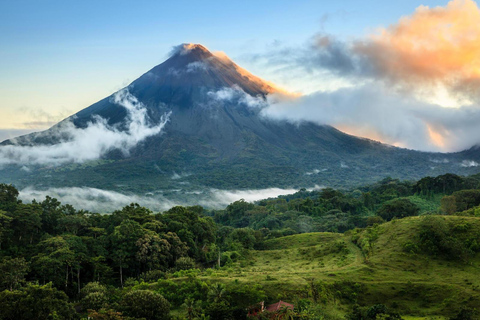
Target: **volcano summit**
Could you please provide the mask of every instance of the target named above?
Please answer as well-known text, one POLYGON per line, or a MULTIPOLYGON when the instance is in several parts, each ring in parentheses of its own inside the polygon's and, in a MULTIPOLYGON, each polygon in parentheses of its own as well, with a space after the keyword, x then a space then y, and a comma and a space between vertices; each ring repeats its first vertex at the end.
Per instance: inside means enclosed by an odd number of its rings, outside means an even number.
POLYGON ((285 95, 282 91, 238 66, 225 55, 212 53, 200 44, 183 44, 174 49, 169 59, 144 74, 125 88, 66 119, 48 130, 5 141, 0 148, 1 182, 13 183, 19 187, 33 186, 37 188, 83 186, 140 193, 161 191, 165 194, 182 191, 185 196, 202 187, 229 189, 280 187, 308 187, 316 185, 347 187, 376 181, 388 176, 404 179, 412 179, 449 172, 463 174, 477 173, 478 167, 479 157, 476 149, 453 154, 429 153, 397 148, 374 141, 349 135, 329 126, 307 122, 299 123, 269 119, 262 114, 262 110, 277 95, 285 95))

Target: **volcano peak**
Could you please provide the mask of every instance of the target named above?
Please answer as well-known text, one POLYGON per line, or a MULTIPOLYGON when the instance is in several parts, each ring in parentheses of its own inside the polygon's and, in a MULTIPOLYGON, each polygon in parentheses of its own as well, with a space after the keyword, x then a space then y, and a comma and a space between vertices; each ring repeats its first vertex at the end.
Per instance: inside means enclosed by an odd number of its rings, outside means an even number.
POLYGON ((204 46, 200 44, 188 43, 184 43, 174 47, 171 54, 172 57, 177 56, 191 56, 197 59, 204 59, 209 58, 214 55, 204 46))

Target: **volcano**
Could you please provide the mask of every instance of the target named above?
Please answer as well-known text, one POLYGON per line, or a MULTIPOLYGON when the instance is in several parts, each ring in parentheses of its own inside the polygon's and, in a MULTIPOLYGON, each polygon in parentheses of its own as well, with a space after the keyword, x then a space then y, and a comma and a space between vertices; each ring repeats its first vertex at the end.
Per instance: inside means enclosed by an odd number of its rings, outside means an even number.
MULTIPOLYGON (((380 180, 388 176, 404 179, 417 179, 427 175, 436 175, 446 173, 471 174, 477 172, 477 167, 464 164, 479 161, 478 151, 447 154, 421 152, 389 146, 379 142, 348 135, 330 126, 311 123, 293 123, 269 119, 263 116, 261 111, 270 96, 287 93, 244 70, 223 54, 212 53, 200 44, 183 44, 174 49, 169 59, 144 74, 124 89, 144 105, 149 125, 156 125, 169 113, 169 119, 161 133, 146 137, 140 141, 126 154, 113 149, 103 155, 101 159, 80 164, 68 163, 58 166, 40 166, 27 170, 20 170, 25 167, 20 164, 1 169, 0 176, 2 182, 13 183, 20 187, 33 185, 47 187, 70 186, 85 186, 145 193, 160 190, 168 193, 172 190, 195 190, 201 187, 229 189, 277 187, 307 187, 317 185, 337 187, 350 187, 380 180)), ((36 146, 57 144, 64 140, 58 133, 62 123, 72 123, 77 128, 86 128, 100 118, 117 130, 124 130, 129 117, 127 109, 118 104, 112 95, 84 109, 48 130, 6 141, 2 145, 36 146)))

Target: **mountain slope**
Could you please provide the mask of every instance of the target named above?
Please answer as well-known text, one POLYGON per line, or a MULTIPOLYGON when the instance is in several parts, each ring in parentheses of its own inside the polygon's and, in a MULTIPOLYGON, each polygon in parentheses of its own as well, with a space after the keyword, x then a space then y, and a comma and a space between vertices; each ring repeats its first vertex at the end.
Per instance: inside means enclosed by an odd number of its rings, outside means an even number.
MULTIPOLYGON (((349 186, 376 181, 386 176, 411 179, 448 172, 467 174, 478 172, 475 162, 479 160, 478 152, 447 154, 426 153, 392 147, 373 141, 348 135, 330 126, 321 126, 311 123, 296 124, 267 119, 260 114, 267 95, 278 92, 277 88, 242 69, 225 56, 211 53, 201 45, 188 44, 179 46, 168 60, 152 69, 133 82, 125 89, 145 107, 148 123, 155 126, 167 113, 171 115, 162 133, 146 137, 126 153, 111 149, 103 155, 101 161, 92 161, 81 164, 67 163, 60 166, 31 166, 25 171, 22 164, 7 167, 0 171, 1 181, 14 183, 21 187, 29 185, 46 187, 55 186, 84 186, 141 192, 160 190, 196 190, 202 186, 221 188, 309 187, 314 185, 349 186)), ((128 110, 120 105, 113 95, 94 104, 46 131, 3 142, 3 145, 15 144, 25 146, 52 145, 66 139, 59 134, 62 124, 71 122, 78 128, 86 128, 99 117, 106 119, 108 125, 116 130, 125 130, 129 117, 128 110)))

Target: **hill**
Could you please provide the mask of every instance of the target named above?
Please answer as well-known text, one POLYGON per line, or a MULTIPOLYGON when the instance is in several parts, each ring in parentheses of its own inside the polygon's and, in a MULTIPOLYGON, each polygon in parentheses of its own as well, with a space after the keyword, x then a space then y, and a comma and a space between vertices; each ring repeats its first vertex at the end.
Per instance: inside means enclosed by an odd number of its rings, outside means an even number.
POLYGON ((426 251, 411 252, 410 246, 414 244, 421 247, 421 236, 432 219, 438 227, 438 223, 446 225, 452 237, 458 237, 464 241, 469 238, 479 242, 480 218, 448 216, 424 216, 406 218, 344 234, 328 233, 314 233, 293 235, 265 241, 263 250, 250 251, 248 257, 230 265, 210 276, 204 273, 197 275, 203 279, 227 283, 236 282, 253 285, 260 284, 272 300, 298 301, 299 297, 312 299, 314 294, 318 294, 318 300, 330 314, 340 316, 350 311, 353 305, 369 306, 383 304, 404 316, 419 317, 452 317, 463 307, 477 307, 480 302, 480 282, 476 276, 480 259, 478 247, 466 260, 456 256, 435 255, 426 251), (453 232, 462 228, 464 233, 453 232))

